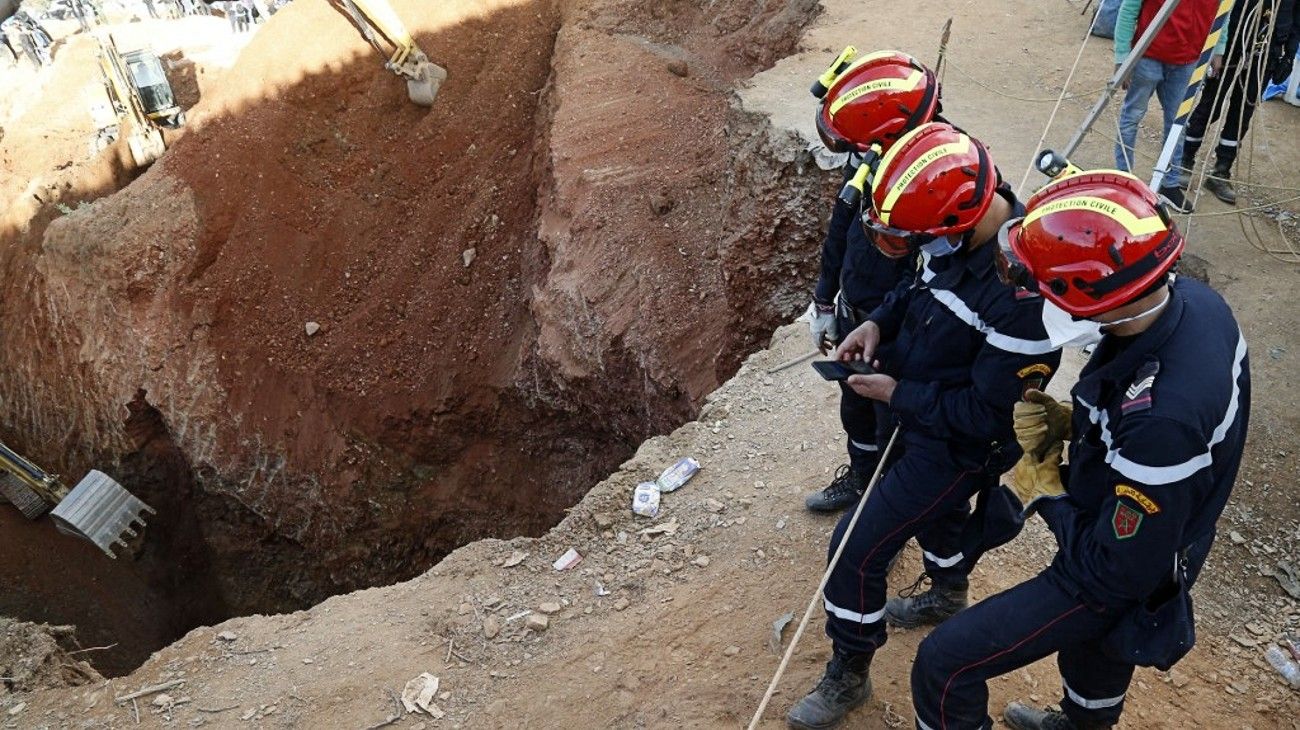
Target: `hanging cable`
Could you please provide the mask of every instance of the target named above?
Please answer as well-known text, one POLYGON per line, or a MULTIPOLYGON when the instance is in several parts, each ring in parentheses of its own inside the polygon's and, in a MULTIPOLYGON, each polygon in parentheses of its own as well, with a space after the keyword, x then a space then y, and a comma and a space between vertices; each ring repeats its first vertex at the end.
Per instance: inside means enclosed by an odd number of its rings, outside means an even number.
MULTIPOLYGON (((1077 53, 1076 57, 1041 135, 1033 150, 1042 149, 1057 113, 1066 96, 1069 87, 1091 36, 1100 13, 1094 15, 1077 53)), ((1035 161, 1032 156, 1015 194, 1022 199, 1030 176, 1035 171, 1035 161)))

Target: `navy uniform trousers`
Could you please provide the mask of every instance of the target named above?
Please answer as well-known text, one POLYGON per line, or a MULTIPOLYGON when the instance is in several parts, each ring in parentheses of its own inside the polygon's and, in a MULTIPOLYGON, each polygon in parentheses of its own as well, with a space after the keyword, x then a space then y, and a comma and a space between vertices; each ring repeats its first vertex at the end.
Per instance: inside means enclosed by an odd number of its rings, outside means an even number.
MULTIPOLYGON (((888 565, 909 539, 915 536, 923 552, 925 571, 937 586, 964 580, 972 567, 960 550, 960 536, 970 511, 970 500, 980 489, 995 484, 998 475, 960 467, 951 460, 943 450, 907 444, 908 434, 899 434, 903 455, 892 459, 878 486, 869 494, 854 532, 824 592, 824 606, 827 613, 827 633, 839 652, 858 655, 871 654, 887 641, 884 614, 888 565)), ((835 553, 853 514, 847 511, 832 535, 827 558, 835 553)))

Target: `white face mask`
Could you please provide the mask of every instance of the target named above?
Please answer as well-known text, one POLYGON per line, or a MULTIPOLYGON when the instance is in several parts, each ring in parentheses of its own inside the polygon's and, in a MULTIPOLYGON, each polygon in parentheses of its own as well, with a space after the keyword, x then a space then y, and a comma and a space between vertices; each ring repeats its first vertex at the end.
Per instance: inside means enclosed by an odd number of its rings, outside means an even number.
POLYGON ((1108 328, 1147 317, 1160 311, 1169 302, 1169 293, 1166 297, 1146 310, 1137 314, 1103 324, 1089 319, 1076 320, 1072 316, 1049 301, 1044 301, 1042 320, 1052 345, 1056 347, 1072 346, 1081 348, 1097 344, 1103 338, 1103 328, 1108 328))
POLYGON ((1142 312, 1132 316, 1104 323, 1100 326, 1107 328, 1144 318, 1156 313, 1164 307, 1169 302, 1169 295, 1166 291, 1166 296, 1161 301, 1142 312))
POLYGON ((955 244, 952 238, 945 236, 934 237, 930 242, 920 245, 920 250, 928 254, 933 257, 940 257, 953 254, 961 248, 963 241, 960 236, 956 237, 955 244))
POLYGON ((1041 318, 1052 346, 1056 348, 1065 347, 1084 347, 1097 344, 1102 339, 1101 324, 1090 320, 1075 320, 1072 316, 1049 301, 1044 300, 1041 318))

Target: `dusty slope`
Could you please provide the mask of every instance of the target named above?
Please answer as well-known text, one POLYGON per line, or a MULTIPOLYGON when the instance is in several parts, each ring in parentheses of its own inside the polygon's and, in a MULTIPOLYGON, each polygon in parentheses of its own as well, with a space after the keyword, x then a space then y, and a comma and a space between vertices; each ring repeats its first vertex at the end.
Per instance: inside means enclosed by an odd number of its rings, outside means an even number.
MULTIPOLYGON (((159 162, 125 190, 62 216, 51 206, 9 231, 7 319, 27 326, 0 331, 0 392, 11 414, 7 435, 52 468, 73 475, 94 464, 107 469, 162 513, 131 568, 130 587, 162 633, 214 616, 305 607, 333 593, 411 577, 459 544, 483 535, 538 534, 642 440, 680 423, 803 298, 813 266, 800 247, 815 235, 817 215, 808 204, 825 179, 794 155, 774 154, 758 120, 731 108, 729 80, 791 46, 811 2, 678 3, 673 14, 628 12, 629 2, 466 1, 397 4, 421 42, 452 74, 432 110, 416 108, 351 26, 325 3, 295 3, 260 30, 223 82, 204 93, 186 133, 159 162)), ((57 596, 43 588, 24 603, 40 608, 119 584, 68 560, 75 579, 57 596)))
MULTIPOLYGON (((801 610, 814 586, 831 522, 803 515, 798 494, 823 480, 841 455, 833 392, 801 366, 766 378, 760 369, 804 351, 803 330, 791 327, 706 409, 702 422, 646 444, 635 460, 588 495, 559 529, 541 541, 483 542, 461 549, 428 574, 408 583, 333 599, 309 611, 269 618, 255 617, 195 632, 132 675, 101 690, 41 693, 13 726, 133 727, 130 708, 109 709, 107 696, 180 675, 188 680, 172 697, 191 700, 165 715, 142 704, 142 724, 239 726, 244 715, 267 727, 368 727, 393 711, 389 693, 423 670, 443 677, 449 724, 475 727, 658 726, 734 727, 745 721, 778 659, 765 650, 770 621, 786 610, 801 610), (681 493, 669 497, 663 521, 677 521, 677 537, 644 539, 636 532, 647 524, 626 514, 630 486, 685 452, 699 455, 707 470, 681 493), (520 634, 515 613, 561 599, 569 600, 544 634, 520 634), (575 572, 556 574, 548 563, 572 545, 589 557, 575 572), (483 639, 481 619, 491 612, 506 626, 495 641, 483 639), (516 568, 495 567, 517 549, 530 555, 516 568), (230 644, 214 638, 224 628, 238 635, 230 644), (613 593, 597 598, 592 591, 598 579, 613 593)), ((1297 627, 1300 610, 1259 572, 1293 550, 1298 533, 1294 503, 1280 486, 1295 482, 1295 395, 1286 387, 1300 344, 1294 306, 1296 281, 1292 271, 1263 262, 1244 244, 1231 220, 1207 218, 1193 248, 1211 261, 1210 281, 1233 301, 1254 348, 1257 395, 1249 463, 1224 525, 1243 537, 1220 541, 1197 597, 1202 610, 1201 645, 1172 675, 1141 671, 1126 727, 1296 727, 1296 698, 1262 667, 1252 625, 1266 635, 1297 627)), ((1011 22, 993 13, 978 19, 964 7, 957 34, 984 81, 1048 95, 1058 43, 1053 28, 1079 25, 1068 7, 1017 2, 1007 9, 1034 32, 1020 35, 1041 66, 1006 66, 996 52, 1009 38, 984 31, 1011 22)), ((1047 115, 1044 107, 1017 107, 1005 127, 1003 106, 951 76, 947 86, 976 124, 1001 140, 998 154, 1023 159, 1047 115)), ((902 726, 886 709, 907 715, 906 671, 920 632, 897 634, 883 655, 877 679, 879 697, 854 718, 866 727, 902 726)), ((1051 538, 1037 528, 1016 544, 1017 557, 1004 550, 983 565, 974 585, 977 598, 1011 584, 1047 562, 1051 538)), ((827 47, 882 37, 865 16, 882 6, 833 1, 815 31, 827 47)), ((1058 690, 1053 666, 1046 662, 994 683, 994 703, 1027 696, 1049 702, 1058 690)), ((776 703, 768 726, 816 676, 826 654, 815 623, 776 703)), ((911 23, 892 25, 888 38, 926 48, 948 7, 920 2, 911 23)), ((802 99, 808 73, 825 62, 820 50, 795 59, 779 81, 802 99)), ((1268 108, 1261 129, 1295 129, 1287 109, 1268 108)), ((908 583, 920 562, 911 552, 894 578, 895 587, 908 583)), ((1275 170, 1295 169, 1294 156, 1272 157, 1275 170)), ((398 727, 414 727, 419 720, 404 717, 398 727)))
MULTIPOLYGON (((407 583, 333 598, 312 609, 283 616, 240 619, 190 633, 131 676, 86 690, 46 692, 31 698, 22 723, 78 727, 133 727, 132 709, 111 707, 110 696, 159 682, 183 678, 185 685, 168 693, 185 703, 166 709, 141 705, 142 727, 237 726, 245 716, 260 727, 366 727, 386 718, 394 707, 389 695, 422 671, 439 676, 447 696, 437 704, 449 717, 434 727, 734 727, 746 722, 778 660, 768 647, 772 621, 785 611, 801 611, 815 585, 832 519, 805 515, 798 501, 803 490, 824 479, 840 448, 832 390, 804 365, 769 375, 765 369, 805 350, 805 330, 796 325, 780 330, 772 349, 758 354, 706 406, 702 420, 644 444, 635 457, 585 497, 560 526, 540 540, 482 541, 460 549, 427 574, 407 583), (641 533, 652 524, 625 509, 633 485, 684 453, 698 456, 705 468, 692 483, 666 498, 658 525, 677 524, 675 533, 653 537, 641 533), (562 605, 543 633, 525 630, 518 614, 551 601, 562 605), (571 546, 587 557, 574 570, 556 573, 550 562, 571 546), (490 641, 482 632, 490 617, 504 628, 490 641), (515 551, 528 556, 518 566, 502 566, 515 551), (611 593, 596 597, 597 582, 611 593)), ((1171 676, 1141 669, 1131 703, 1133 722, 1149 728, 1284 727, 1295 706, 1291 692, 1228 650, 1233 645, 1207 620, 1200 647, 1171 676)), ((908 714, 907 670, 921 632, 895 633, 876 665, 877 697, 854 717, 858 727, 884 728, 893 714, 908 714)), ((976 574, 974 595, 979 598, 1029 575, 1050 559, 1051 536, 1036 524, 1014 546, 989 555, 976 574)), ((819 618, 812 624, 765 727, 772 727, 795 695, 816 678, 826 654, 819 618)), ((993 683, 993 702, 1031 696, 1049 702, 1059 689, 1050 660, 993 683)), ((911 547, 890 581, 899 589, 919 570, 919 555, 911 547)), ((407 716, 396 726, 411 728, 421 719, 407 716)))

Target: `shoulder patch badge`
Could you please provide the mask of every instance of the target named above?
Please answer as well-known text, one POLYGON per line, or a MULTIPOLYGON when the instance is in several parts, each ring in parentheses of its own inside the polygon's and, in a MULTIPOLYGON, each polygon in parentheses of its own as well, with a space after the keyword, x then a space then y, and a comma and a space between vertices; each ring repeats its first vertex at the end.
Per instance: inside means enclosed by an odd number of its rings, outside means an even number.
POLYGON ((1160 367, 1159 360, 1148 360, 1137 372, 1132 383, 1125 392, 1121 405, 1121 413, 1128 413, 1150 409, 1152 405, 1152 390, 1160 367))
POLYGON ((1021 398, 1023 399, 1029 390, 1041 390, 1045 382, 1052 372, 1052 368, 1044 363, 1036 363, 1025 367, 1017 371, 1017 377, 1021 380, 1022 386, 1021 398))
POLYGON ((1045 377, 1052 373, 1052 368, 1044 363, 1035 363, 1017 371, 1017 377, 1022 379, 1035 374, 1045 377))
POLYGON ((1117 497, 1126 497, 1134 501, 1148 515, 1154 515, 1160 511, 1159 505, 1151 498, 1139 490, 1127 484, 1117 484, 1114 489, 1115 493, 1117 497))
POLYGON ((1123 502, 1117 502, 1115 511, 1112 520, 1112 525, 1116 539, 1121 540, 1130 538, 1137 533, 1143 519, 1143 514, 1136 509, 1123 502))

